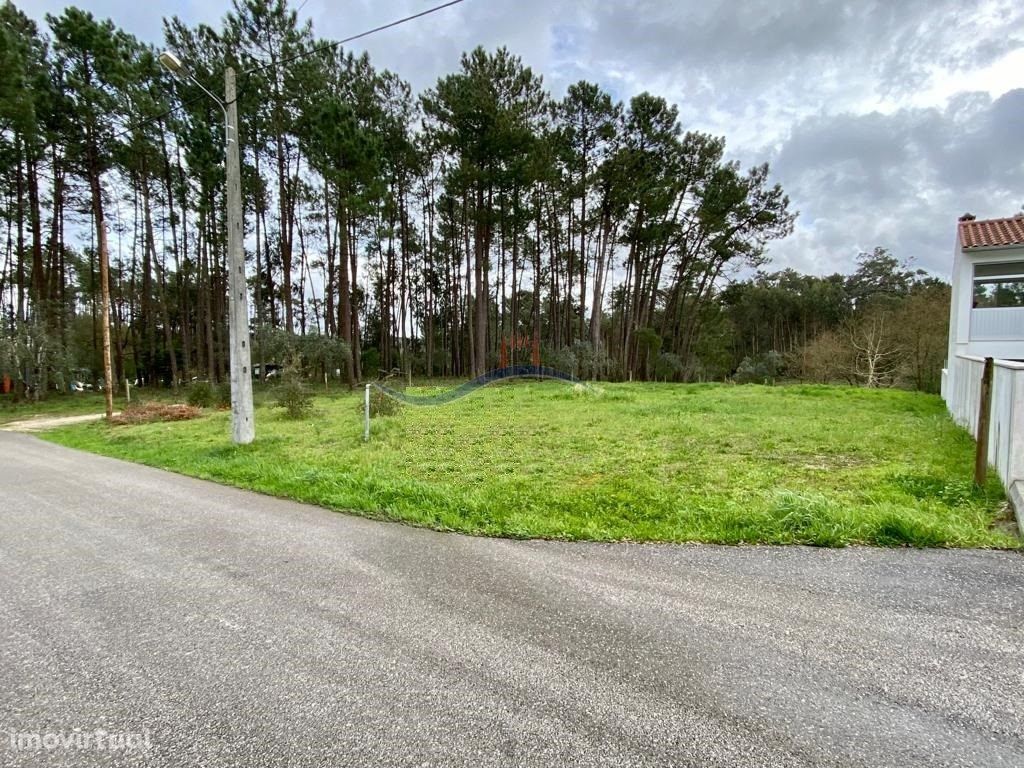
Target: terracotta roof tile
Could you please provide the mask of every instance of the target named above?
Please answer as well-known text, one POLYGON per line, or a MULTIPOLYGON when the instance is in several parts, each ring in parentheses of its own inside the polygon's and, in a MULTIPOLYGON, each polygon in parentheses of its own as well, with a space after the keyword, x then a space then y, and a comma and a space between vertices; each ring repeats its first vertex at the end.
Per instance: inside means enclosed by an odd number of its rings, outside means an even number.
POLYGON ((1009 218, 985 220, 968 220, 959 222, 959 232, 961 245, 965 249, 1014 245, 1024 244, 1024 215, 1009 218))

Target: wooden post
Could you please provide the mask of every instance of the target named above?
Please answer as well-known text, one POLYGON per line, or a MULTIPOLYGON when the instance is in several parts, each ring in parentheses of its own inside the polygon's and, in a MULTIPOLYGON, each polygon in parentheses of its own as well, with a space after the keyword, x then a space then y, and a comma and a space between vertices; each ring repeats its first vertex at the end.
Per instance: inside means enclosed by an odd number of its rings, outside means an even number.
POLYGON ((985 360, 980 392, 974 477, 974 482, 977 487, 983 488, 986 480, 988 461, 988 448, 991 406, 992 387, 994 367, 994 361, 992 357, 986 357, 985 360))
POLYGON ((104 392, 106 417, 109 422, 113 417, 113 392, 116 386, 113 376, 113 370, 111 356, 110 307, 111 303, 110 296, 109 263, 107 233, 102 204, 102 194, 100 186, 98 171, 94 171, 91 183, 95 224, 99 257, 101 293, 101 310, 100 315, 104 373, 104 392))

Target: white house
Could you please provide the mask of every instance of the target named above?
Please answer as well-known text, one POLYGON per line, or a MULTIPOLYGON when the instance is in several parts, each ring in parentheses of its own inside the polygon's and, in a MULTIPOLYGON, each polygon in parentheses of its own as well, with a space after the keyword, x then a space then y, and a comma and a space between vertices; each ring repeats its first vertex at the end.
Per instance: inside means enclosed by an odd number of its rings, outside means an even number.
POLYGON ((1024 213, 1012 218, 988 220, 978 220, 968 214, 960 218, 954 255, 949 340, 949 361, 962 354, 1005 359, 1024 360, 1024 213))
POLYGON ((989 460, 998 471, 1016 509, 1018 522, 1024 532, 1024 214, 1002 219, 979 220, 968 214, 959 219, 954 256, 947 364, 942 376, 942 395, 955 420, 976 435, 981 379, 985 357, 995 358, 989 444, 989 460))

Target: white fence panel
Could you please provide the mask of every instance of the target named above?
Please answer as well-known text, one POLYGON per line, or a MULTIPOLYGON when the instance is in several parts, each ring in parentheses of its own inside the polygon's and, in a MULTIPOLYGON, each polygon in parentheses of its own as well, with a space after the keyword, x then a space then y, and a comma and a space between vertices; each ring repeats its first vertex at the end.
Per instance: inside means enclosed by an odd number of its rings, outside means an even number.
MULTIPOLYGON (((1018 522, 1024 531, 1022 496, 1024 489, 1024 364, 1005 360, 994 360, 993 383, 988 452, 989 463, 996 469, 1016 507, 1018 522)), ((984 368, 984 358, 970 356, 956 356, 944 376, 944 397, 954 420, 973 435, 977 433, 981 381, 984 368)))

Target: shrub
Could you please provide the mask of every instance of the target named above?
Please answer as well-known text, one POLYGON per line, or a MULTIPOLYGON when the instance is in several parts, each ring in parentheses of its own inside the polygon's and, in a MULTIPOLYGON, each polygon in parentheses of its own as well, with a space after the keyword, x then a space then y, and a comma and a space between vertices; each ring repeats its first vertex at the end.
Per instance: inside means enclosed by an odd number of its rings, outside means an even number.
POLYGON ((214 394, 213 389, 210 383, 205 381, 198 381, 192 383, 188 388, 186 400, 189 405, 198 408, 208 408, 213 406, 214 402, 214 394))
POLYGON ((595 352, 592 345, 589 341, 580 341, 573 344, 571 351, 577 367, 575 371, 568 371, 582 379, 594 380, 609 376, 613 366, 613 362, 603 347, 595 352))
POLYGON ((213 401, 217 408, 224 409, 229 409, 231 406, 231 387, 230 382, 221 382, 215 389, 212 395, 213 401))
POLYGON ((571 347, 563 347, 556 349, 544 347, 541 352, 541 359, 542 365, 556 370, 562 372, 574 375, 577 368, 577 359, 571 347))
POLYGON ((111 424, 122 425, 129 425, 159 422, 166 422, 187 420, 196 418, 201 415, 201 408, 191 405, 143 402, 127 406, 121 413, 111 419, 111 424))
POLYGON ((673 353, 667 353, 663 352, 658 355, 655 364, 655 378, 664 381, 673 381, 681 379, 685 371, 685 367, 680 357, 673 353))
POLYGON ((830 330, 820 334, 813 340, 804 346, 794 358, 794 365, 802 379, 823 383, 831 383, 835 381, 845 381, 852 384, 852 373, 854 369, 853 350, 840 334, 830 330))
POLYGON ((309 415, 313 408, 312 398, 297 372, 294 368, 287 368, 277 391, 277 399, 276 406, 284 409, 287 418, 297 420, 301 419, 309 415))
POLYGON ((776 377, 782 372, 784 359, 778 352, 770 351, 770 352, 752 357, 745 357, 740 364, 733 378, 736 383, 743 384, 774 384, 776 377))
MULTIPOLYGON (((387 416, 394 415, 401 411, 402 407, 401 402, 383 392, 376 387, 372 387, 370 397, 370 417, 387 416)), ((362 414, 365 408, 364 402, 360 401, 359 406, 359 412, 362 414)))

